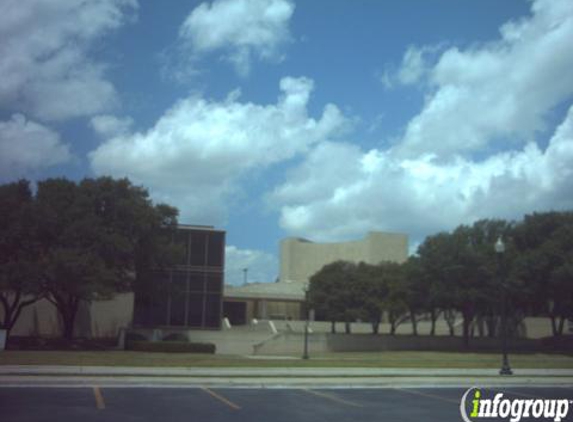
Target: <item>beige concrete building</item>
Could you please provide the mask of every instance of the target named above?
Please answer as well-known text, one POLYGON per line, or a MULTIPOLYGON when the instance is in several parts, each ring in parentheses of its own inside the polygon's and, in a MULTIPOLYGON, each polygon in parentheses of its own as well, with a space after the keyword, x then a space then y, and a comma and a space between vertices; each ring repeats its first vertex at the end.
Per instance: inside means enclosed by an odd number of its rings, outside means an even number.
MULTIPOLYGON (((92 301, 91 303, 81 302, 76 317, 74 336, 79 337, 109 337, 116 337, 121 327, 127 327, 132 324, 134 305, 134 293, 119 293, 112 300, 92 301)), ((46 299, 42 299, 37 302, 23 309, 21 314, 10 335, 19 336, 59 337, 63 331, 63 324, 55 306, 46 299)))
MULTIPOLYGON (((294 320, 304 319, 305 286, 311 276, 325 265, 338 260, 376 264, 383 261, 404 262, 408 257, 408 240, 405 234, 370 232, 363 240, 334 243, 316 243, 305 239, 293 238, 284 239, 280 245, 280 277, 277 283, 257 283, 244 286, 225 286, 222 296, 223 307, 222 315, 217 311, 217 324, 212 324, 218 328, 220 317, 227 317, 233 325, 249 324, 253 319, 294 320)), ((134 325, 134 293, 119 294, 110 301, 97 301, 81 304, 76 320, 75 335, 89 337, 114 337, 120 328, 134 325)), ((24 310, 13 331, 13 335, 22 335, 59 336, 62 330, 61 322, 54 306, 44 299, 24 310)), ((155 326, 177 326, 163 322, 155 326)), ((216 290, 218 301, 221 293, 218 287, 216 290)), ((168 315, 164 311, 160 315, 168 315)))
POLYGON ((394 233, 370 232, 364 239, 337 243, 316 243, 302 238, 287 238, 282 240, 280 246, 280 275, 278 283, 260 283, 234 287, 226 286, 224 294, 224 315, 234 324, 242 325, 253 319, 291 319, 295 320, 304 318, 305 288, 311 276, 321 269, 324 265, 340 260, 377 264, 384 261, 403 262, 408 258, 408 235, 394 233))
POLYGON ((287 238, 281 241, 280 250, 280 282, 308 282, 311 276, 321 269, 325 265, 340 260, 358 263, 363 262, 370 264, 377 264, 384 261, 403 262, 408 258, 408 238, 406 234, 377 232, 369 232, 364 239, 353 241, 333 243, 316 243, 302 238, 287 238))

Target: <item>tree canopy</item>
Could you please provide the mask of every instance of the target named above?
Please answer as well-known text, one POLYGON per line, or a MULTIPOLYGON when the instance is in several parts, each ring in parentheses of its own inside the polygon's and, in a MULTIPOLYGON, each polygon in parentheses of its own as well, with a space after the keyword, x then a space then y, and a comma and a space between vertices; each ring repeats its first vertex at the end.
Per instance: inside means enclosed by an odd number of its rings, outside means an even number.
MULTIPOLYGON (((111 298, 115 293, 132 289, 139 273, 150 266, 159 265, 168 259, 170 252, 165 230, 176 226, 177 209, 163 204, 154 205, 145 189, 131 184, 130 180, 102 177, 95 179, 84 179, 78 183, 65 179, 49 179, 38 183, 36 196, 31 195, 28 181, 2 186, 1 196, 2 210, 10 209, 9 222, 2 226, 2 244, 10 245, 13 257, 2 262, 3 283, 2 288, 3 296, 29 297, 25 303, 43 297, 54 304, 62 318, 65 338, 72 338, 75 318, 80 302, 111 298), (21 266, 28 262, 31 273, 16 272, 14 262, 21 266)), ((4 320, 4 325, 15 322, 13 318, 4 320)), ((9 308, 3 299, 4 312, 9 308)))

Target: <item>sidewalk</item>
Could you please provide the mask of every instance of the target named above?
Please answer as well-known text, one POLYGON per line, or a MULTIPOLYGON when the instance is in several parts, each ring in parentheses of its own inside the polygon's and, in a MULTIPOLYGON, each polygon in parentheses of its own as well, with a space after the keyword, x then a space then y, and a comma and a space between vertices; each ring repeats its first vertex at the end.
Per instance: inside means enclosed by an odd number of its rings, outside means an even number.
POLYGON ((513 376, 499 376, 498 370, 490 369, 359 368, 180 368, 156 368, 87 366, 60 366, 6 365, 0 367, 0 386, 36 386, 79 387, 90 385, 113 387, 185 387, 199 386, 258 388, 298 387, 345 388, 447 387, 490 386, 550 386, 573 387, 573 369, 516 369, 513 376))

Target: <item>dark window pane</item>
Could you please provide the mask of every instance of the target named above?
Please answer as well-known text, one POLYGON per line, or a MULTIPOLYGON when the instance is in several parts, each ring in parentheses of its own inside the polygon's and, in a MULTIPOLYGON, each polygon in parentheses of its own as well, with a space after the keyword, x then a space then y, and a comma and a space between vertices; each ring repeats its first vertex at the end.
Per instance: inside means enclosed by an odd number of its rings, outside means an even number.
POLYGON ((151 321, 152 325, 167 325, 167 314, 168 294, 168 290, 160 290, 155 293, 153 297, 153 305, 151 311, 151 321))
POLYGON ((214 232, 209 234, 208 253, 208 266, 212 266, 221 267, 223 264, 224 242, 224 233, 214 232))
POLYGON ((169 287, 169 272, 165 271, 153 271, 142 275, 141 282, 136 288, 134 319, 135 324, 144 326, 163 325, 167 324, 167 302, 169 287))
POLYGON ((190 257, 190 265, 197 266, 204 266, 205 264, 206 245, 207 237, 207 233, 199 231, 195 231, 191 233, 191 243, 190 248, 191 252, 190 257))
POLYGON ((186 297, 185 293, 181 292, 172 292, 171 296, 170 319, 170 325, 176 326, 180 326, 185 325, 185 307, 186 297))
POLYGON ((186 292, 187 290, 187 273, 185 272, 178 271, 172 273, 171 290, 173 291, 182 292, 186 292))
POLYGON ((170 295, 171 299, 170 312, 170 325, 179 325, 177 326, 185 325, 185 311, 187 288, 187 274, 184 272, 173 272, 171 280, 171 286, 170 295))
POLYGON ((191 272, 189 275, 189 292, 203 293, 204 291, 204 281, 205 277, 204 273, 195 272, 191 272))
POLYGON ((174 234, 174 242, 176 247, 174 251, 175 255, 175 265, 187 265, 188 261, 189 247, 189 232, 186 230, 177 230, 174 234))
POLYGON ((222 274, 216 273, 212 273, 214 274, 208 274, 207 277, 207 292, 214 293, 218 293, 222 291, 222 274))
POLYGON ((206 297, 206 308, 205 323, 205 327, 213 328, 217 328, 220 326, 221 310, 221 296, 216 294, 208 294, 206 297))
POLYGON ((203 294, 198 294, 192 293, 188 295, 189 300, 188 304, 189 308, 188 321, 189 326, 202 326, 203 302, 203 294))

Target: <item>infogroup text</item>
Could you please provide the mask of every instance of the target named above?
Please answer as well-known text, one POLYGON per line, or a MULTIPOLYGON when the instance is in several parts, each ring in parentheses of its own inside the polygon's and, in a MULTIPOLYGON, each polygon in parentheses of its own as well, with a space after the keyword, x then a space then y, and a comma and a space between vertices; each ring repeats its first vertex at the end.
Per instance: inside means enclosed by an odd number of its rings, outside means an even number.
POLYGON ((518 422, 523 418, 531 418, 549 420, 556 422, 562 421, 568 414, 571 403, 570 399, 545 399, 539 398, 523 399, 505 398, 503 393, 497 393, 491 398, 484 398, 480 389, 473 387, 465 392, 461 399, 460 410, 461 415, 465 422, 470 422, 478 420, 480 418, 498 418, 512 422, 518 422), (467 412, 467 400, 471 400, 469 415, 467 412))

